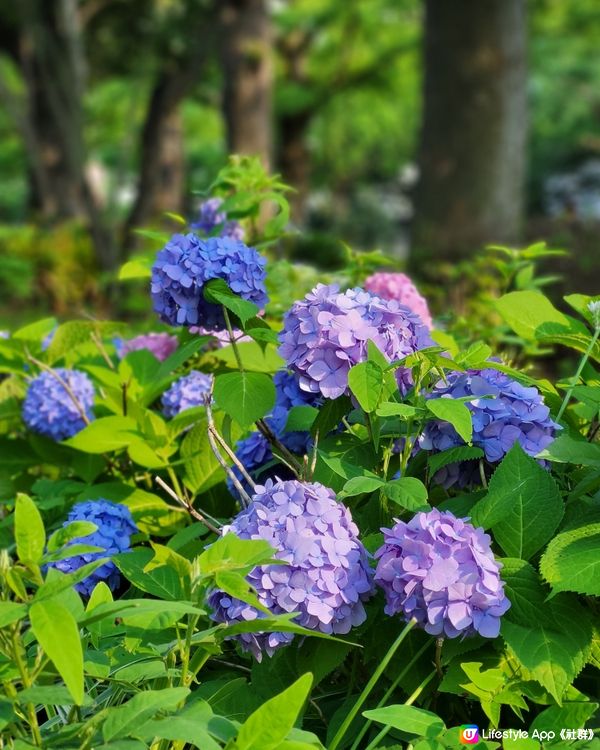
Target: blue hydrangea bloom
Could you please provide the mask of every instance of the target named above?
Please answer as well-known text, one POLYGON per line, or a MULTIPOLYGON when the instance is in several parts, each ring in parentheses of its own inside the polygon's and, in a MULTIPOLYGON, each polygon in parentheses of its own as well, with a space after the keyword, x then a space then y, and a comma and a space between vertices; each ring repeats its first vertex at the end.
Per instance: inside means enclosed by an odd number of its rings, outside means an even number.
MULTIPOLYGON (((275 556, 289 564, 256 566, 246 577, 257 593, 260 602, 274 614, 297 612, 295 622, 309 629, 330 634, 345 634, 366 619, 363 603, 373 593, 372 576, 366 551, 358 538, 358 530, 348 509, 337 501, 332 490, 318 483, 268 480, 264 486, 257 487, 251 506, 241 512, 222 533, 235 533, 240 539, 258 539, 267 541, 276 549, 275 556)), ((220 590, 214 590, 209 596, 213 620, 226 623, 241 622, 265 617, 262 612, 220 590)), ((280 632, 243 633, 236 637, 243 649, 251 651, 260 662, 263 652, 270 654, 293 639, 293 634, 280 632)))
POLYGON ((494 557, 490 547, 490 537, 480 528, 475 528, 465 519, 458 519, 451 513, 435 510, 417 513, 408 523, 395 519, 395 525, 391 529, 383 528, 384 543, 374 556, 378 559, 374 582, 383 589, 386 600, 385 612, 389 615, 401 614, 405 620, 416 619, 418 625, 433 635, 451 638, 478 634, 492 639, 499 635, 500 618, 510 607, 499 572, 502 566, 494 557))
MULTIPOLYGON (((71 510, 63 526, 76 521, 86 521, 94 523, 97 527, 96 531, 84 537, 73 539, 69 544, 82 544, 102 548, 103 552, 96 552, 75 556, 51 563, 48 567, 54 567, 65 573, 70 573, 93 561, 127 551, 130 547, 130 536, 138 531, 127 506, 102 499, 79 502, 71 510)), ((79 583, 75 584, 75 589, 84 596, 90 596, 96 584, 103 580, 114 591, 119 584, 120 574, 114 563, 109 559, 79 583)))
POLYGON ((228 220, 226 212, 220 209, 223 203, 222 199, 218 197, 214 197, 205 201, 200 204, 198 216, 196 220, 190 223, 191 228, 196 230, 207 236, 217 233, 221 237, 225 237, 241 241, 244 241, 244 231, 241 225, 236 220, 228 220))
MULTIPOLYGON (((285 431, 290 408, 297 406, 320 406, 323 400, 319 395, 301 390, 299 385, 297 376, 283 368, 275 374, 276 401, 272 413, 266 417, 265 421, 283 445, 293 453, 302 455, 310 450, 312 443, 310 433, 303 431, 285 431)), ((276 475, 287 476, 287 468, 278 463, 261 471, 266 464, 274 459, 270 444, 260 431, 256 430, 236 444, 235 454, 254 480, 261 482, 276 475)), ((251 493, 239 470, 234 467, 234 472, 249 494, 251 493)), ((231 493, 237 497, 237 492, 228 477, 227 485, 231 493)))
MULTIPOLYGON (((30 381, 22 409, 23 420, 29 429, 57 441, 64 440, 71 437, 83 429, 86 424, 79 409, 65 388, 52 373, 45 371, 30 381)), ((70 388, 90 422, 94 418, 92 411, 94 396, 94 387, 88 376, 80 371, 61 368, 56 368, 55 372, 70 388)))
POLYGON ((262 308, 268 301, 265 286, 265 260, 257 251, 234 239, 212 237, 207 239, 201 239, 194 233, 184 235, 176 234, 158 254, 152 270, 151 291, 154 309, 165 323, 175 326, 193 326, 200 325, 209 330, 221 330, 226 327, 221 306, 207 302, 204 298, 203 290, 206 282, 213 279, 223 279, 234 293, 262 308))
MULTIPOLYGON (((473 445, 483 449, 487 461, 493 464, 499 462, 517 441, 527 454, 534 457, 551 443, 560 427, 550 417, 550 412, 537 388, 525 386, 503 373, 491 368, 448 373, 446 382, 440 381, 428 398, 456 398, 473 397, 465 404, 472 414, 473 428, 473 445)), ((437 420, 428 423, 418 442, 421 449, 438 452, 466 444, 448 422, 437 420)), ((478 482, 478 470, 475 462, 465 462, 460 465, 450 465, 440 470, 434 479, 448 488, 453 485, 464 486, 478 482)))
MULTIPOLYGON (((384 300, 360 288, 350 289, 342 293, 337 285, 318 284, 303 300, 295 302, 284 318, 284 328, 280 335, 279 353, 285 360, 288 367, 298 375, 300 388, 305 391, 320 394, 326 398, 334 399, 344 394, 350 395, 348 384, 348 373, 352 366, 367 359, 367 347, 369 339, 373 341, 388 361, 399 359, 432 344, 428 329, 417 315, 396 300, 384 300)), ((406 368, 397 368, 396 373, 399 388, 403 392, 411 386, 410 371, 406 368)))
POLYGON ((168 418, 172 418, 183 411, 195 407, 205 405, 205 398, 210 391, 212 383, 212 376, 198 371, 192 371, 187 375, 183 376, 174 382, 167 391, 163 393, 162 400, 163 414, 168 418))
POLYGON ((42 339, 41 346, 42 351, 47 351, 52 342, 58 326, 56 324, 49 333, 42 339))

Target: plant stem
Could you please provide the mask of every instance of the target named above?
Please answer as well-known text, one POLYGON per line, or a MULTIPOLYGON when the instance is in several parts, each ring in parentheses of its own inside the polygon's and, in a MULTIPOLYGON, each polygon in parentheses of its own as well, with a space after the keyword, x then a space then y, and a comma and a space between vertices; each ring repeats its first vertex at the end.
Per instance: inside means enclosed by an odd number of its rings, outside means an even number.
MULTIPOLYGON (((13 650, 13 657, 21 678, 23 686, 28 689, 31 685, 31 681, 26 664, 21 657, 21 646, 19 636, 19 632, 18 627, 13 630, 11 639, 13 650)), ((42 739, 34 704, 27 702, 26 707, 27 719, 31 730, 33 739, 36 746, 42 747, 42 739)))
POLYGON ((222 534, 220 530, 216 525, 208 521, 206 517, 194 508, 191 504, 187 502, 181 497, 160 477, 156 475, 155 479, 156 483, 160 485, 166 492, 189 512, 192 516, 205 525, 209 530, 218 535, 222 534))
MULTIPOLYGON (((384 705, 397 688, 401 681, 425 651, 431 646, 431 642, 427 641, 404 668, 396 678, 378 703, 376 708, 379 708, 384 705)), ((358 750, 362 739, 372 724, 372 720, 368 720, 358 734, 350 750, 358 750)))
POLYGON ((330 745, 329 750, 336 750, 355 717, 383 673, 395 653, 399 647, 416 623, 416 619, 412 618, 405 627, 385 655, 355 703, 340 726, 330 745))
MULTIPOLYGON (((436 671, 434 669, 421 683, 415 690, 403 705, 409 706, 413 704, 427 685, 436 675, 436 671)), ((375 750, 380 742, 388 733, 392 727, 388 725, 383 728, 376 736, 371 743, 367 746, 366 750, 375 750)))
POLYGON ((442 649, 444 641, 444 637, 437 637, 436 640, 435 661, 436 671, 439 677, 443 679, 443 674, 441 662, 442 649))
POLYGON ((600 327, 596 327, 595 331, 585 352, 580 362, 577 370, 566 393, 556 418, 556 421, 559 422, 571 398, 574 388, 579 381, 582 372, 600 335, 600 327))
POLYGON ((234 354, 240 372, 244 372, 244 369, 240 354, 238 349, 230 319, 228 309, 222 306, 223 313, 226 326, 229 336, 230 341, 234 354))

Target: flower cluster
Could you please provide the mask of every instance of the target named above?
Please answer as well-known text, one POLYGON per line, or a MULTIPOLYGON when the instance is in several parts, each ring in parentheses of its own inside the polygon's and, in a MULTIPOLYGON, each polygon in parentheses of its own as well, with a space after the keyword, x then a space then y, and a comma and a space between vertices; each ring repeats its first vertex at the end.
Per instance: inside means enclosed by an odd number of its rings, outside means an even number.
MULTIPOLYGON (((51 563, 49 567, 54 567, 65 573, 70 573, 93 561, 127 551, 130 546, 130 536, 138 531, 127 506, 102 499, 79 502, 71 510, 63 527, 78 521, 92 522, 97 526, 97 530, 86 536, 73 539, 69 544, 82 544, 101 548, 102 551, 80 554, 51 563)), ((119 572, 112 560, 107 560, 83 580, 75 585, 76 591, 85 596, 90 596, 96 584, 103 580, 113 591, 119 586, 120 577, 119 572)))
POLYGON ((226 212, 219 210, 223 204, 223 200, 218 197, 214 197, 200 203, 198 216, 196 220, 190 224, 191 228, 199 231, 207 236, 212 235, 217 231, 218 236, 244 241, 244 231, 241 225, 236 220, 228 220, 226 212))
POLYGON ((374 581, 384 590, 386 601, 385 611, 387 615, 401 614, 407 620, 413 618, 430 634, 452 638, 477 634, 492 639, 499 634, 500 618, 510 607, 499 572, 501 564, 495 560, 490 547, 490 537, 481 528, 475 528, 465 519, 458 519, 451 513, 435 509, 429 512, 419 512, 407 523, 398 520, 391 529, 383 528, 384 544, 374 555, 378 560, 374 581))
POLYGON ((211 388, 212 382, 212 376, 198 371, 192 371, 187 375, 183 376, 177 380, 163 393, 162 400, 163 413, 167 418, 171 418, 184 411, 191 408, 205 405, 205 399, 211 388))
MULTIPOLYGON (((268 480, 264 486, 258 487, 251 506, 238 514, 230 525, 224 528, 223 533, 234 533, 242 539, 258 539, 267 541, 276 549, 275 556, 288 565, 264 565, 255 567, 246 578, 255 589, 260 602, 274 614, 297 612, 295 622, 309 629, 330 634, 348 633, 353 626, 360 625, 366 618, 363 603, 372 593, 371 573, 365 549, 358 539, 358 531, 347 508, 336 500, 333 491, 320 484, 268 480)), ((212 618, 218 622, 242 622, 264 617, 259 610, 219 590, 214 590, 208 599, 213 611, 212 618)), ((259 661, 264 651, 271 656, 277 648, 291 641, 294 634, 279 632, 259 632, 236 635, 243 649, 251 651, 259 661)))
MULTIPOLYGON (((507 375, 494 369, 448 373, 447 382, 440 381, 428 398, 473 398, 465 404, 472 414, 473 430, 472 444, 482 449, 488 462, 497 463, 517 441, 528 455, 535 456, 552 442, 559 427, 550 417, 549 409, 544 403, 542 396, 536 388, 524 386, 507 375)), ((428 424, 419 440, 420 449, 438 452, 465 444, 449 422, 436 420, 428 424)), ((476 475, 473 467, 453 464, 440 470, 434 479, 447 487, 456 484, 463 486, 472 483, 476 475)))
POLYGON ((90 422, 93 418, 92 410, 94 398, 94 387, 87 375, 81 371, 58 368, 53 373, 45 371, 30 381, 22 409, 22 417, 28 429, 57 441, 63 440, 73 436, 84 428, 86 424, 83 413, 90 422))
MULTIPOLYGON (((206 350, 213 350, 222 348, 231 344, 231 340, 229 332, 225 329, 221 330, 209 330, 201 326, 190 326, 188 330, 192 334, 196 334, 200 336, 210 335, 214 338, 210 343, 206 345, 206 350)), ((232 331, 234 338, 235 344, 251 342, 252 338, 246 335, 239 329, 233 327, 232 331)))
POLYGON ((368 277, 364 284, 366 290, 384 299, 395 299, 420 317, 422 321, 429 329, 433 328, 433 323, 426 299, 420 294, 413 282, 408 276, 402 273, 396 273, 378 272, 368 277))
POLYGON ((193 233, 184 235, 176 234, 158 254, 152 269, 151 290, 154 309, 165 323, 182 326, 201 325, 210 330, 221 330, 226 328, 221 306, 206 301, 204 297, 204 284, 213 279, 223 279, 235 294, 263 308, 268 300, 265 288, 265 259, 255 250, 236 240, 216 237, 201 239, 193 233))
POLYGON ((118 345, 117 349, 119 357, 122 358, 132 351, 147 350, 150 352, 161 362, 167 359, 178 347, 178 341, 177 337, 164 333, 151 333, 142 335, 122 342, 118 345))
MULTIPOLYGON (((319 406, 323 400, 318 395, 301 390, 296 376, 283 368, 275 374, 276 400, 273 412, 264 420, 282 444, 293 453, 304 454, 311 446, 310 433, 303 431, 285 431, 290 409, 295 406, 319 406)), ((273 454, 270 444, 261 432, 255 431, 236 444, 236 455, 249 474, 257 481, 262 483, 276 474, 280 477, 287 476, 286 468, 278 463, 265 467, 268 463, 273 461, 273 454)), ((240 471, 234 467, 233 471, 249 493, 240 471)), ((226 482, 231 493, 237 497, 237 492, 229 478, 226 482)))
MULTIPOLYGON (((295 303, 285 316, 279 352, 299 378, 300 389, 334 399, 348 391, 348 372, 352 366, 367 359, 367 341, 372 340, 389 361, 401 358, 431 344, 428 330, 417 315, 395 300, 384 300, 358 288, 341 293, 337 285, 328 286, 319 284, 302 300, 295 303)), ((410 371, 400 367, 396 371, 399 388, 404 391, 410 384, 410 371)))

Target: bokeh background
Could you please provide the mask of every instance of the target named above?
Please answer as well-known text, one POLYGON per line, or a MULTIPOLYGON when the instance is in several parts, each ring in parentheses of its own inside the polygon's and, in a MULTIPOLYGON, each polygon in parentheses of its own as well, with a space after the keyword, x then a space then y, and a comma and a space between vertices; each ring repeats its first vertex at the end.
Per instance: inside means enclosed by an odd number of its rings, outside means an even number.
POLYGON ((115 269, 134 253, 149 249, 138 228, 178 229, 168 213, 192 217, 229 154, 256 154, 291 187, 292 225, 280 253, 329 271, 344 263, 344 243, 358 250, 380 249, 416 276, 439 309, 484 245, 495 242, 516 246, 540 239, 571 252, 568 258, 549 259, 547 273, 558 276, 551 294, 600 291, 600 5, 594 0, 165 0, 6 0, 0 3, 0 328, 49 312, 63 316, 90 311, 132 312, 129 294, 108 293, 115 269))

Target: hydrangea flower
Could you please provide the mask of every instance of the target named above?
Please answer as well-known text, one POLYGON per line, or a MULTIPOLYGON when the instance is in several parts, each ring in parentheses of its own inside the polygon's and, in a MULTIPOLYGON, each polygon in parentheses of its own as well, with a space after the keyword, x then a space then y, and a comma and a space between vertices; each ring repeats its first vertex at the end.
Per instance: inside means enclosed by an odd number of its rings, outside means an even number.
POLYGON ((207 236, 213 234, 217 228, 219 237, 225 237, 241 241, 244 241, 244 231, 241 225, 236 220, 227 220, 227 215, 225 211, 219 210, 223 204, 223 200, 218 197, 214 197, 202 202, 199 207, 199 211, 197 219, 190 224, 191 228, 198 230, 207 236))
POLYGON ((47 351, 50 346, 52 342, 58 326, 56 324, 49 333, 42 339, 41 346, 42 351, 47 351))
MULTIPOLYGON (((54 567, 65 573, 70 573, 93 561, 121 553, 130 549, 130 536, 138 531, 127 506, 98 498, 100 499, 81 502, 73 506, 63 527, 77 521, 90 521, 97 526, 97 530, 86 536, 73 539, 68 544, 82 544, 102 548, 102 551, 73 556, 49 564, 49 567, 54 567)), ((97 583, 104 581, 113 592, 119 584, 120 574, 112 560, 108 560, 95 570, 81 582, 75 584, 75 589, 81 594, 89 597, 97 583)))
MULTIPOLYGON (((498 463, 517 441, 527 454, 534 457, 552 442, 560 426, 551 419, 549 410, 537 388, 524 386, 504 373, 491 369, 448 373, 446 382, 440 381, 428 398, 455 398, 474 397, 465 404, 472 414, 473 428, 473 445, 483 449, 487 462, 498 463)), ((436 420, 428 423, 419 440, 420 449, 438 452, 466 444, 448 422, 436 420)), ((454 484, 465 486, 476 479, 476 465, 451 465, 440 470, 434 479, 448 488, 454 484)))
MULTIPOLYGON (((83 429, 86 423, 78 406, 62 384, 53 373, 45 371, 30 381, 22 409, 23 420, 28 428, 37 433, 58 441, 64 440, 71 437, 83 429)), ((60 368, 54 370, 57 376, 66 383, 89 421, 93 420, 94 387, 88 376, 81 371, 60 368)))
POLYGON ((210 391, 212 383, 212 376, 198 371, 192 371, 187 375, 183 376, 174 382, 168 390, 163 393, 162 400, 163 413, 167 418, 171 418, 184 411, 191 408, 204 405, 206 396, 210 391))
MULTIPOLYGON (((354 365, 367 359, 367 341, 372 340, 389 361, 401 358, 432 344, 428 330, 419 317, 395 300, 383 300, 360 288, 351 289, 341 294, 337 285, 318 284, 303 300, 295 302, 284 318, 284 328, 280 335, 279 353, 285 360, 289 368, 298 374, 300 388, 304 391, 321 394, 326 398, 334 399, 343 394, 349 394, 348 371, 354 365)), ((410 385, 410 371, 405 368, 397 368, 396 373, 399 388, 404 392, 410 385)))
MULTIPOLYGON (((246 578, 256 591, 260 602, 274 614, 297 612, 294 621, 308 629, 330 634, 343 634, 366 620, 363 602, 372 594, 372 581, 366 551, 358 538, 358 531, 347 508, 336 500, 333 491, 318 483, 268 480, 264 486, 257 487, 251 506, 237 515, 229 526, 224 527, 223 533, 233 533, 242 539, 265 539, 276 549, 275 556, 288 565, 264 565, 255 567, 246 578)), ((247 621, 265 617, 262 612, 220 590, 214 590, 209 597, 213 620, 226 623, 247 621)), ((251 651, 259 661, 264 651, 269 655, 293 639, 293 633, 274 632, 243 633, 236 637, 243 649, 251 651)))
MULTIPOLYGON (((297 376, 283 368, 275 374, 276 401, 272 413, 264 420, 283 445, 293 453, 305 454, 312 444, 310 434, 305 431, 285 431, 290 409, 295 406, 321 406, 322 400, 319 395, 300 390, 297 376)), ((236 444, 235 452, 237 457, 253 479, 262 483, 268 478, 272 478, 275 474, 287 476, 287 468, 278 463, 262 470, 265 465, 274 460, 270 443, 262 433, 257 430, 236 444)), ((233 466, 233 471, 248 493, 251 493, 239 470, 233 466)), ((231 493, 237 497, 237 491, 228 477, 227 485, 231 493)))
MULTIPOLYGON (((206 349, 219 349, 231 344, 229 332, 225 329, 221 330, 209 330, 201 326, 191 326, 188 331, 192 334, 197 334, 201 336, 209 335, 213 337, 213 341, 206 345, 206 349)), ((240 329, 234 328, 232 330, 236 344, 249 342, 253 341, 251 337, 246 335, 240 329)))
POLYGON ((433 328, 433 323, 426 299, 420 294, 413 282, 407 275, 400 273, 377 272, 368 277, 364 284, 365 289, 375 295, 388 300, 395 299, 420 317, 422 321, 429 329, 433 328))
POLYGON ((177 337, 164 333, 150 333, 137 336, 131 339, 122 341, 117 348, 118 356, 122 358, 132 351, 148 350, 161 362, 167 359, 178 347, 178 341, 177 337))
POLYGON ((374 581, 383 589, 386 600, 385 612, 389 615, 401 614, 407 621, 413 617, 424 630, 433 635, 451 638, 478 634, 493 639, 499 634, 501 616, 511 607, 504 593, 504 584, 499 575, 502 564, 496 561, 490 547, 490 537, 480 528, 475 528, 465 519, 456 518, 452 513, 434 509, 429 512, 419 512, 407 523, 395 519, 395 525, 391 529, 383 528, 384 543, 375 555, 378 560, 374 581))
POLYGON ((213 279, 223 279, 234 293, 262 308, 268 300, 265 288, 265 259, 255 250, 236 240, 216 237, 201 239, 193 233, 184 235, 176 234, 158 254, 152 269, 151 292, 154 309, 165 323, 176 326, 201 325, 210 330, 221 330, 226 328, 221 306, 205 301, 203 292, 205 283, 213 279))

